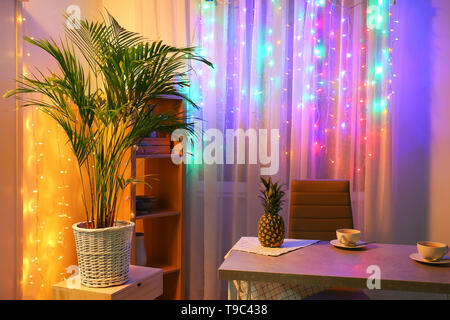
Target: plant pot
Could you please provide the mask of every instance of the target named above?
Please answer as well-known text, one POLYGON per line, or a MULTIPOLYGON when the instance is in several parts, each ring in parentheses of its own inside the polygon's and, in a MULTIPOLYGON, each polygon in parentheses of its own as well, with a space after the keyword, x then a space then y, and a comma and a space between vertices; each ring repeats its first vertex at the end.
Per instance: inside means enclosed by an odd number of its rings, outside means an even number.
POLYGON ((77 223, 72 226, 74 232, 80 275, 82 284, 89 287, 108 287, 122 284, 128 281, 129 274, 130 256, 132 241, 132 236, 135 224, 132 222, 118 220, 113 227, 97 229, 88 229, 83 227, 84 223, 77 223))

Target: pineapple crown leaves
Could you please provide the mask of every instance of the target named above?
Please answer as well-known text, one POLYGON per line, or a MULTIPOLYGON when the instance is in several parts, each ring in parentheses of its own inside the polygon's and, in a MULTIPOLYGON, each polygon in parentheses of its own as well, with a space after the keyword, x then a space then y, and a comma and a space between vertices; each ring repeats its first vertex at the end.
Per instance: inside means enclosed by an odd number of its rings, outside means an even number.
POLYGON ((286 192, 282 190, 283 185, 277 182, 273 184, 271 176, 267 180, 261 177, 260 191, 261 195, 259 197, 262 201, 263 207, 264 205, 265 214, 277 214, 281 210, 284 203, 285 202, 283 198, 286 192))

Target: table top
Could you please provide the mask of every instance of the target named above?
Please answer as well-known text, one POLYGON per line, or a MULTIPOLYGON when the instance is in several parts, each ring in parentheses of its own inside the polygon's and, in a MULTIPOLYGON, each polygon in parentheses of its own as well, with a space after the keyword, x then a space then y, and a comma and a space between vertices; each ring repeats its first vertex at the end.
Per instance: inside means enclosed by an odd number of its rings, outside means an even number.
POLYGON ((416 245, 368 244, 365 249, 352 250, 336 248, 328 242, 322 241, 316 244, 276 257, 265 256, 233 250, 219 268, 218 273, 220 280, 238 280, 292 283, 318 284, 343 287, 367 288, 367 280, 372 274, 374 270, 368 270, 369 266, 374 265, 380 268, 381 289, 425 292, 450 293, 450 265, 427 265, 412 260, 408 255, 417 252, 416 245))

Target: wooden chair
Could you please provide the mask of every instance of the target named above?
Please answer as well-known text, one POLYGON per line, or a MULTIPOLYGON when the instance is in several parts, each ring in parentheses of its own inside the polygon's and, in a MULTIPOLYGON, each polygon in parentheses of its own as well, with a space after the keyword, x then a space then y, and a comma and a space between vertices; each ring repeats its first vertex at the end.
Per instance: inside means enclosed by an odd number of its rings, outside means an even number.
MULTIPOLYGON (((326 241, 332 240, 336 238, 336 229, 345 228, 353 228, 353 223, 349 181, 343 180, 294 180, 291 184, 291 191, 288 238, 307 239, 314 239, 326 241)), ((308 297, 307 299, 316 300, 324 299, 339 300, 345 299, 354 300, 369 299, 361 290, 337 288, 332 288, 308 297)))
POLYGON ((349 187, 349 181, 341 180, 294 180, 291 184, 291 192, 288 237, 300 239, 314 239, 326 241, 332 240, 336 238, 336 229, 343 228, 353 228, 352 210, 349 187))

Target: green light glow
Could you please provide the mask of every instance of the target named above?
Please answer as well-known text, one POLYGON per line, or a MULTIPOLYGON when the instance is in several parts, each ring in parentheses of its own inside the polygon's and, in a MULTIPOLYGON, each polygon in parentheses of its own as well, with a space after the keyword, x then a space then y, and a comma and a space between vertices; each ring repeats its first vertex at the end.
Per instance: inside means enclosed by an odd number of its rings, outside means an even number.
POLYGON ((366 20, 368 29, 373 30, 379 30, 383 29, 385 23, 384 23, 386 19, 384 16, 384 5, 383 1, 377 0, 369 0, 369 3, 367 7, 367 18, 366 20))
POLYGON ((381 112, 385 110, 387 106, 387 101, 383 99, 381 100, 375 100, 373 103, 373 111, 379 113, 377 112, 381 112))
POLYGON ((314 54, 316 57, 321 59, 324 58, 325 54, 325 50, 323 45, 317 45, 314 50, 314 54))
POLYGON ((381 75, 383 72, 383 67, 381 66, 376 66, 375 69, 375 75, 381 75))

